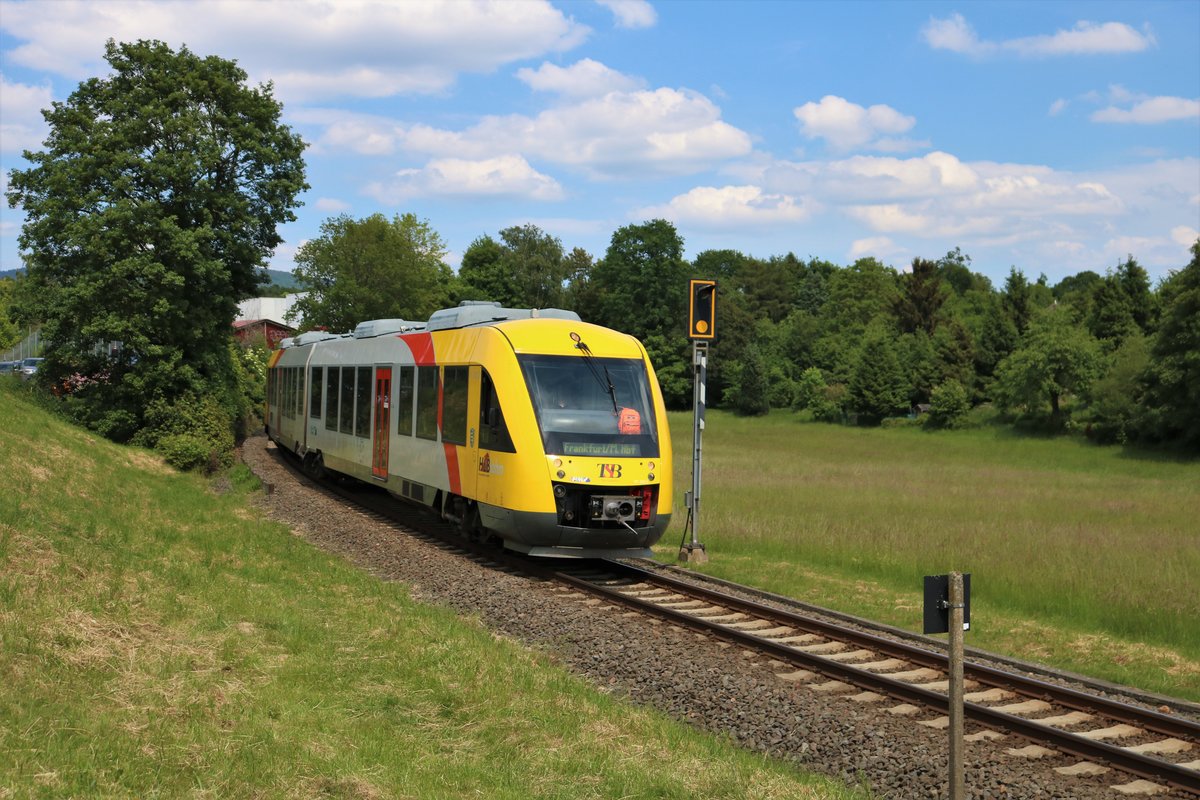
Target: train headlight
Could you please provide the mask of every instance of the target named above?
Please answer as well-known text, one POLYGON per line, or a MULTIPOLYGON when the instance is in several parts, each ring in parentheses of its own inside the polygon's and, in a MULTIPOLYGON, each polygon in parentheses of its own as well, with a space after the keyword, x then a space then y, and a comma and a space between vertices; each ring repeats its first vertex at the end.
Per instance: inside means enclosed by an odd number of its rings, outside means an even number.
POLYGON ((650 480, 654 480, 655 478, 655 476, 653 472, 652 472, 648 474, 648 479, 650 480))
POLYGON ((553 464, 555 468, 561 468, 562 466, 562 460, 557 458, 553 460, 553 464))
POLYGON ((565 476, 565 471, 561 470, 557 470, 556 476, 560 479, 564 478, 565 476))
POLYGON ((555 497, 561 499, 565 497, 566 493, 566 488, 563 484, 558 484, 554 486, 553 491, 555 497))

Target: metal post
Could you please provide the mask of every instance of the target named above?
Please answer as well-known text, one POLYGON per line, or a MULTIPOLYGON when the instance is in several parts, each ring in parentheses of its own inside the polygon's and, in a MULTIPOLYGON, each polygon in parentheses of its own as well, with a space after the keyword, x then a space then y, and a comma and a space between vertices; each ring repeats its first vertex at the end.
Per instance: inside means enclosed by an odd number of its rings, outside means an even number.
POLYGON ((708 560, 703 544, 699 542, 698 525, 701 491, 701 469, 702 435, 704 428, 707 354, 708 344, 693 340, 693 357, 694 379, 693 407, 694 411, 693 432, 692 489, 688 498, 688 505, 690 512, 691 541, 682 547, 679 554, 679 561, 705 564, 708 560))
POLYGON ((963 800, 965 796, 963 762, 964 739, 963 687, 964 593, 963 573, 951 571, 949 585, 949 738, 950 800, 963 800))

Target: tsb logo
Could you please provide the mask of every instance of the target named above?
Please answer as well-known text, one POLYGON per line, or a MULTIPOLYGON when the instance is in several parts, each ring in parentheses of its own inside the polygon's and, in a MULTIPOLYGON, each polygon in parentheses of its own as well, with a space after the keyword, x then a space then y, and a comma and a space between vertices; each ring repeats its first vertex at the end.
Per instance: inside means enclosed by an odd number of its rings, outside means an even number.
POLYGON ((621 478, 622 474, 622 469, 620 464, 601 464, 600 467, 599 478, 621 478))

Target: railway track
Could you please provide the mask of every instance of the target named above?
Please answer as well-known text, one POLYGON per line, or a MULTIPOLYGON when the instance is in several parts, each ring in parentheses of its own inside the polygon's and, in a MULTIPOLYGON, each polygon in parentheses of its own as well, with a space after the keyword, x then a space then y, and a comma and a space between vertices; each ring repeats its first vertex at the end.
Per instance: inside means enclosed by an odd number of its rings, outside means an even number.
MULTIPOLYGON (((946 656, 929 640, 907 642, 739 596, 728 588, 713 588, 674 577, 662 565, 640 566, 626 562, 538 562, 455 536, 439 525, 420 525, 418 533, 470 558, 554 582, 564 591, 630 609, 770 657, 779 678, 818 692, 845 695, 862 704, 880 706, 880 712, 912 717, 916 723, 937 729, 948 725, 946 656)), ((1177 713, 1162 713, 980 663, 966 665, 968 739, 979 740, 1015 736, 1025 745, 1008 749, 1012 755, 1039 758, 1055 751, 1077 757, 1077 763, 1056 769, 1064 775, 1103 775, 1115 789, 1129 794, 1158 792, 1165 786, 1200 797, 1200 724, 1177 713)), ((386 519, 414 527, 412 507, 387 495, 326 485, 329 490, 386 519)))
MULTIPOLYGON (((557 570, 554 578, 579 590, 768 655, 788 670, 778 673, 782 679, 806 683, 816 691, 845 693, 862 703, 902 702, 889 708, 890 713, 917 716, 937 715, 919 722, 935 729, 948 725, 947 657, 938 651, 766 605, 626 563, 605 562, 601 568, 557 570)), ((1189 719, 1144 708, 970 661, 963 668, 967 691, 964 714, 980 728, 967 739, 985 739, 1012 733, 1030 743, 1014 752, 1037 758, 1045 747, 1080 758, 1074 766, 1059 768, 1065 774, 1101 774, 1113 768, 1145 780, 1200 795, 1200 724, 1189 719)), ((1131 788, 1150 790, 1141 784, 1131 788)))

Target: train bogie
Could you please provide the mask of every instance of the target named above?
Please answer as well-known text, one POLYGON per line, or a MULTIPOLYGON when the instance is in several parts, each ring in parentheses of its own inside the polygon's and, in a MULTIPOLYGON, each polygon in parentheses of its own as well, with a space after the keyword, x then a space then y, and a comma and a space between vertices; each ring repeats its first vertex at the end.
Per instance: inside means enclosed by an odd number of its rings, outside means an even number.
POLYGON ((267 418, 271 438, 299 455, 313 471, 331 470, 380 485, 396 495, 433 507, 469 532, 495 535, 510 548, 536 555, 570 557, 647 555, 671 517, 670 441, 661 393, 644 348, 632 337, 582 322, 572 312, 504 309, 495 304, 470 304, 435 313, 426 324, 389 320, 360 325, 353 336, 303 335, 272 355, 267 418))

